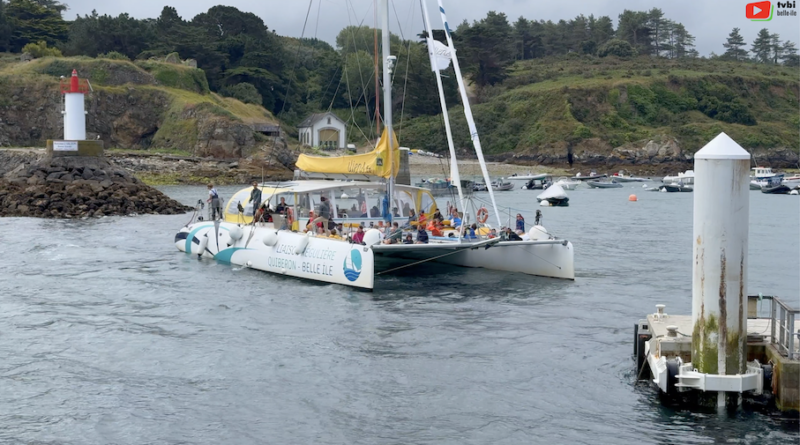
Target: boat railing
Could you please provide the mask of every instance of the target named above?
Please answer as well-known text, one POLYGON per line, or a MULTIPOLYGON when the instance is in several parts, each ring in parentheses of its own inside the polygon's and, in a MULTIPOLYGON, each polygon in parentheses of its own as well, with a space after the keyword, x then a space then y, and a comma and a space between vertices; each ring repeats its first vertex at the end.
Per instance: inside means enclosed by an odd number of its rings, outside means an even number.
POLYGON ((775 296, 752 295, 748 297, 748 309, 747 318, 752 319, 762 319, 766 318, 770 320, 770 342, 780 354, 787 357, 791 360, 795 360, 800 359, 800 352, 798 352, 797 347, 800 343, 800 333, 795 329, 797 318, 800 313, 800 309, 792 308, 786 303, 775 296), (763 301, 770 301, 769 317, 759 316, 758 303, 763 301))

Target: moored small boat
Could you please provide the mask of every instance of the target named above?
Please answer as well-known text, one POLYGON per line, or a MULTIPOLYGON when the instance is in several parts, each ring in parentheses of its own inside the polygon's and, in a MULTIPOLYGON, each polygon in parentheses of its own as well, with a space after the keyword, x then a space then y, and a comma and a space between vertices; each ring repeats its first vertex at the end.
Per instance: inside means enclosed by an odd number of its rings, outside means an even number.
POLYGON ((550 206, 568 206, 569 199, 565 191, 559 184, 554 184, 549 187, 543 192, 537 196, 537 201, 541 203, 547 201, 550 206))
POLYGON ((504 178, 499 179, 499 180, 492 182, 492 190, 495 191, 510 191, 514 189, 514 187, 513 183, 505 181, 504 178))
POLYGON ((779 184, 772 186, 766 185, 761 188, 761 192, 767 194, 789 194, 792 189, 784 184, 779 184))
POLYGON ((573 180, 565 177, 561 177, 556 180, 555 184, 559 185, 566 190, 574 190, 582 183, 581 181, 573 180))
POLYGON ((659 186, 659 191, 664 192, 693 192, 693 185, 678 183, 670 183, 659 186))
POLYGON ((624 186, 620 183, 618 183, 613 180, 608 181, 592 180, 590 181, 586 181, 587 185, 588 185, 592 188, 621 188, 624 186))
POLYGON ((595 172, 596 171, 591 171, 589 175, 587 176, 582 176, 579 171, 579 173, 575 176, 570 179, 581 181, 588 181, 595 180, 607 177, 608 175, 604 174, 600 175, 595 172))
POLYGON ((622 183, 631 182, 644 182, 648 180, 646 178, 636 177, 629 175, 625 175, 623 170, 621 170, 610 177, 615 180, 622 183))

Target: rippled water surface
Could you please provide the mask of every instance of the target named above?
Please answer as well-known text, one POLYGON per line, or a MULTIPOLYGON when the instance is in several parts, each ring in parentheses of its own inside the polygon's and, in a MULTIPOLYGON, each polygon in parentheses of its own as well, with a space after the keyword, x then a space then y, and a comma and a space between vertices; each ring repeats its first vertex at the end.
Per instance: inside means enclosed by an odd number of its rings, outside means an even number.
MULTIPOLYGON (((657 443, 799 443, 798 422, 746 411, 735 416, 679 412, 660 406, 656 392, 647 385, 635 386, 631 355, 634 322, 663 302, 669 313, 691 313, 692 194, 651 193, 631 184, 623 189, 573 191, 569 208, 543 208, 547 229, 575 243, 577 276, 574 282, 451 267, 436 275, 422 268, 379 280, 375 293, 287 278, 196 259, 176 251, 172 237, 190 216, 142 216, 83 221, 53 221, 17 218, 0 219, 0 395, 0 442, 78 444, 257 444, 331 444, 422 443, 441 444, 592 443, 638 444, 657 443), (640 202, 627 202, 629 193, 638 193, 640 202)), ((800 294, 798 275, 800 198, 751 193, 749 292, 780 295, 795 302, 800 294)), ((534 191, 497 193, 500 204, 522 209, 530 223, 535 208, 534 191)), ((203 187, 164 187, 165 192, 189 205, 205 195, 203 187)), ((236 189, 220 189, 225 197, 236 189)))

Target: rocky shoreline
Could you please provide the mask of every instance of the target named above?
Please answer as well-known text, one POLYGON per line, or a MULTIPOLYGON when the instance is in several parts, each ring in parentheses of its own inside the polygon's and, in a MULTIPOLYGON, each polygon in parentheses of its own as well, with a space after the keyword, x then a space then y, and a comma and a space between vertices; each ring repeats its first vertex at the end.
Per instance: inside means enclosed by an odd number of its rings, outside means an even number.
POLYGON ((70 218, 98 217, 116 215, 155 214, 180 214, 192 210, 158 191, 146 185, 125 170, 116 167, 103 157, 45 157, 27 165, 23 163, 5 174, 0 181, 0 216, 13 217, 70 218))

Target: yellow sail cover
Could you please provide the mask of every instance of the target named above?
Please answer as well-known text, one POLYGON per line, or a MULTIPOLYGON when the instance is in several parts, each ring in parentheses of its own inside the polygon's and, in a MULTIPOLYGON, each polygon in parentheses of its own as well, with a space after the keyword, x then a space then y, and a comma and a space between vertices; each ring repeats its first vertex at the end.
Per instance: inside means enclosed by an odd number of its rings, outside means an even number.
POLYGON ((307 172, 337 174, 360 174, 387 178, 398 175, 400 161, 399 150, 399 144, 395 133, 392 134, 393 155, 392 170, 390 173, 388 160, 389 148, 386 128, 385 128, 376 148, 371 152, 358 155, 330 157, 309 156, 301 153, 296 162, 296 168, 307 172))

